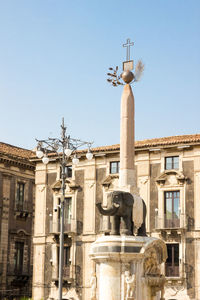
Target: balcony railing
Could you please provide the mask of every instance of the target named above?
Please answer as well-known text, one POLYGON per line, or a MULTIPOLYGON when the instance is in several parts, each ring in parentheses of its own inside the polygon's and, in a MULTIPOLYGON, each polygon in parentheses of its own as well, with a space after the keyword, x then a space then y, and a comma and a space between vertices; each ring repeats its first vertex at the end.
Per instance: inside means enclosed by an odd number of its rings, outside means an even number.
MULTIPOLYGON (((74 278, 75 274, 75 266, 69 265, 65 265, 67 266, 63 266, 63 280, 67 281, 71 281, 74 278)), ((53 266, 53 270, 52 275, 53 280, 58 280, 58 274, 59 270, 58 266, 53 266)))
MULTIPOLYGON (((67 220, 64 221, 64 233, 76 233, 76 221, 75 219, 71 219, 70 222, 67 220)), ((56 221, 58 222, 52 222, 54 221, 50 220, 50 225, 49 232, 55 234, 59 234, 60 232, 60 220, 56 221)))
POLYGON ((8 264, 7 273, 8 275, 17 276, 30 276, 31 274, 30 270, 30 266, 26 265, 20 266, 15 267, 17 266, 14 264, 8 264))
POLYGON ((165 273, 166 277, 179 277, 179 266, 173 266, 170 264, 166 263, 165 266, 165 273))
POLYGON ((27 202, 22 202, 24 203, 15 203, 15 211, 20 212, 29 212, 30 210, 29 205, 31 204, 27 202))
POLYGON ((68 266, 64 266, 63 269, 63 278, 65 279, 66 277, 66 279, 70 278, 70 265, 68 266))
POLYGON ((158 214, 155 218, 155 229, 185 229, 187 227, 186 216, 185 214, 180 214, 180 216, 179 218, 174 216, 170 217, 168 215, 164 214, 163 217, 160 217, 158 214))

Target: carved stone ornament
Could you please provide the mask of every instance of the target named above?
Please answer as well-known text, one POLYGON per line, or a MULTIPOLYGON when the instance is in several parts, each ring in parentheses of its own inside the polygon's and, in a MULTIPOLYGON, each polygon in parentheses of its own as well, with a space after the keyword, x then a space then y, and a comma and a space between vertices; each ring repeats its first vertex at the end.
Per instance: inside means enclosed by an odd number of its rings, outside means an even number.
POLYGON ((90 281, 90 300, 96 300, 96 294, 97 282, 96 273, 92 273, 90 281))
POLYGON ((38 188, 39 192, 43 192, 45 189, 45 185, 39 185, 38 188))
POLYGON ((144 263, 144 274, 147 275, 159 276, 160 274, 160 267, 159 267, 157 255, 154 250, 151 250, 149 253, 148 257, 145 258, 144 263))
POLYGON ((173 184, 176 184, 183 185, 186 181, 188 179, 183 173, 176 170, 168 170, 164 171, 160 176, 158 176, 156 180, 157 184, 162 186, 166 184, 166 182, 170 176, 174 175, 176 182, 173 182, 173 184))
MULTIPOLYGON (((69 188, 70 190, 74 190, 79 189, 80 186, 78 184, 77 185, 75 181, 70 179, 66 179, 65 182, 65 183, 69 188)), ((51 187, 53 191, 59 191, 61 188, 61 180, 59 180, 55 182, 51 187)))
MULTIPOLYGON (((151 287, 151 296, 156 296, 156 294, 159 290, 163 294, 164 285, 166 280, 164 275, 159 275, 155 276, 151 275, 145 275, 145 277, 143 279, 146 285, 149 285, 147 286, 151 287)), ((162 297, 161 299, 163 299, 162 297)))
POLYGON ((144 176, 139 178, 139 182, 144 185, 148 182, 149 179, 148 176, 144 176))
POLYGON ((112 174, 108 175, 102 183, 102 186, 106 188, 109 188, 110 186, 113 182, 115 180, 119 178, 119 175, 117 174, 112 174))
POLYGON ((130 271, 128 270, 129 271, 125 271, 124 276, 125 274, 125 295, 124 299, 127 300, 132 300, 136 299, 134 297, 136 286, 136 275, 134 274, 131 275, 130 271))
POLYGON ((80 298, 77 293, 75 289, 76 288, 71 288, 66 291, 65 289, 63 292, 64 296, 68 298, 65 299, 68 299, 79 300, 80 298))
POLYGON ((164 252, 162 252, 160 247, 162 247, 162 245, 157 245, 155 249, 148 249, 146 258, 144 259, 144 263, 143 267, 144 273, 143 282, 144 280, 145 284, 151 287, 151 295, 154 296, 156 295, 156 292, 161 291, 161 294, 163 294, 164 285, 166 280, 164 275, 161 274, 160 269, 160 264, 165 261, 167 257, 167 254, 166 247, 164 252))

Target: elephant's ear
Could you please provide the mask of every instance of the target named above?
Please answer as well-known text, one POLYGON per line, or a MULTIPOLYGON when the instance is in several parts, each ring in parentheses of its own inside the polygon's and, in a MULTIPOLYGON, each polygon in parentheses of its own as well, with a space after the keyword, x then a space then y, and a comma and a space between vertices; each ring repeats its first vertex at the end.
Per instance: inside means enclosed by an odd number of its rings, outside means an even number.
POLYGON ((126 203, 127 206, 132 207, 133 203, 134 203, 134 199, 131 193, 125 192, 123 194, 123 199, 126 203))

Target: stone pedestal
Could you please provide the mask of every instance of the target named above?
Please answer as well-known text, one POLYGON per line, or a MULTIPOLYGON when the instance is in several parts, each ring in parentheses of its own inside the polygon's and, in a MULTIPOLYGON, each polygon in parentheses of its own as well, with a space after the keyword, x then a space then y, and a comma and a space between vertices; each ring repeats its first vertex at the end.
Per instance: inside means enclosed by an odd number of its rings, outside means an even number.
POLYGON ((160 266, 166 259, 167 255, 165 243, 161 240, 155 238, 128 236, 101 236, 91 246, 90 256, 96 263, 96 300, 157 300, 162 298, 165 278, 160 272, 160 266))

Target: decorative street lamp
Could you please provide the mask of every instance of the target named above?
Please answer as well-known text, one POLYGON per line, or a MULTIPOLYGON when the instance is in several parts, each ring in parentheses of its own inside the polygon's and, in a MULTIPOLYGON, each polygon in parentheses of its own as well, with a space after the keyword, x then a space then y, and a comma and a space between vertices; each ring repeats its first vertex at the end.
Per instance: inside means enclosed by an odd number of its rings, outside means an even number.
POLYGON ((66 136, 66 128, 64 124, 64 118, 62 118, 61 133, 61 139, 57 138, 49 138, 46 140, 41 140, 35 139, 38 143, 36 152, 36 156, 40 159, 42 159, 42 161, 46 166, 50 160, 48 154, 51 153, 56 153, 58 158, 60 162, 62 172, 61 173, 61 186, 62 194, 60 208, 60 239, 59 262, 59 277, 58 300, 62 300, 63 271, 64 249, 64 207, 65 191, 66 187, 65 183, 66 175, 65 171, 67 162, 72 154, 73 156, 72 163, 76 166, 79 162, 79 158, 77 157, 76 150, 81 147, 86 145, 88 147, 88 151, 86 155, 87 159, 90 160, 94 157, 90 149, 92 144, 91 142, 82 141, 78 139, 74 139, 69 136, 66 136))

